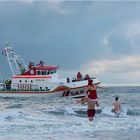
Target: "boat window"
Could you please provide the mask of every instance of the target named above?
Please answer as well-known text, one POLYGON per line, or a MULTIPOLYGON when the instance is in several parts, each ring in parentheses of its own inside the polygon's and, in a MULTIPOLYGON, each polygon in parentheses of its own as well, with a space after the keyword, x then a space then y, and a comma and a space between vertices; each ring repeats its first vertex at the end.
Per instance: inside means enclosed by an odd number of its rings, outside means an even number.
POLYGON ((37 71, 37 75, 41 75, 41 72, 39 71, 37 71))
POLYGON ((52 69, 52 74, 55 73, 56 73, 56 69, 54 69, 53 71, 52 69))
POLYGON ((51 74, 53 74, 53 70, 51 70, 51 74))
POLYGON ((34 80, 31 80, 31 84, 33 81, 34 80))
POLYGON ((46 91, 48 91, 50 89, 47 87, 45 87, 46 91))
POLYGON ((46 74, 47 76, 48 71, 47 69, 46 74))
POLYGON ((24 81, 27 83, 27 80, 24 81))
POLYGON ((48 71, 47 74, 48 76, 50 73, 50 71, 48 71))
POLYGON ((55 68, 54 73, 56 73, 56 69, 55 68))
POLYGON ((50 73, 52 74, 56 73, 56 70, 51 70, 50 73))
POLYGON ((42 75, 46 75, 46 71, 42 71, 41 73, 42 75))
POLYGON ((21 80, 18 82, 23 82, 21 80))

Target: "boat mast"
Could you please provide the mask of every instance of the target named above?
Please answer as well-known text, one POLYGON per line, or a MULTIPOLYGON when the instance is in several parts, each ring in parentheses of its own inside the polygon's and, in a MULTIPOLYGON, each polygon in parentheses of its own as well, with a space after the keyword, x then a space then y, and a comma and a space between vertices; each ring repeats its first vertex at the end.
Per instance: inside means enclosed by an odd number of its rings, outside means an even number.
POLYGON ((13 76, 15 76, 15 72, 16 73, 20 74, 25 71, 26 67, 26 66, 22 58, 18 55, 14 55, 14 52, 11 46, 10 48, 8 43, 7 43, 5 48, 3 48, 2 54, 6 56, 9 64, 10 68, 11 71, 13 76))
POLYGON ((11 47, 8 47, 8 44, 6 44, 7 47, 3 49, 4 52, 6 57, 7 57, 8 62, 13 76, 15 75, 12 65, 13 59, 14 61, 14 56, 13 51, 11 47))

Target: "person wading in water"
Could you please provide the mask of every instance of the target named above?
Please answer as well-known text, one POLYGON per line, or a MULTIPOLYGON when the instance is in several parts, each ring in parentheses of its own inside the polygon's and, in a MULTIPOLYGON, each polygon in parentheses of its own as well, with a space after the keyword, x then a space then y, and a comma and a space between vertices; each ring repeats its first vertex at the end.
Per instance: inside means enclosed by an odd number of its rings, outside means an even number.
POLYGON ((95 116, 96 111, 95 110, 95 105, 97 105, 99 107, 98 99, 96 91, 97 87, 97 86, 93 84, 93 80, 89 79, 88 82, 87 91, 87 95, 79 100, 78 102, 85 103, 87 102, 88 107, 87 110, 87 114, 89 121, 92 121, 94 116, 95 116))
POLYGON ((119 117, 121 112, 121 107, 119 99, 119 97, 116 97, 114 103, 113 102, 115 115, 117 117, 119 117))

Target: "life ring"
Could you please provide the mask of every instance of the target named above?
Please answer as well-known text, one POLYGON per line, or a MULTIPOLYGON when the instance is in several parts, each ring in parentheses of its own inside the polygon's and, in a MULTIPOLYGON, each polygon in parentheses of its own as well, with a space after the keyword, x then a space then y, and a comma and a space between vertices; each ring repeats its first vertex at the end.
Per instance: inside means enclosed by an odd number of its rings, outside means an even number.
POLYGON ((34 74, 34 70, 30 70, 30 74, 33 75, 34 74))

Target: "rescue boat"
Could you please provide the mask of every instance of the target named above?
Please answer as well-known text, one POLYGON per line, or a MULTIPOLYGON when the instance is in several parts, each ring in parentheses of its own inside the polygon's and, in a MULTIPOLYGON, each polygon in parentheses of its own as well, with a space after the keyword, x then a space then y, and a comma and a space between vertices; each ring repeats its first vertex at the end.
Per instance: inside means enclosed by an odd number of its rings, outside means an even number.
POLYGON ((5 48, 3 48, 2 53, 7 59, 12 73, 12 77, 10 79, 4 80, 0 87, 0 96, 11 97, 11 96, 18 97, 16 96, 22 97, 26 97, 35 96, 40 97, 38 96, 44 97, 46 96, 51 97, 55 97, 74 96, 72 97, 84 96, 86 92, 87 82, 88 84, 88 78, 90 78, 94 80, 94 84, 100 84, 100 82, 96 77, 92 78, 92 77, 81 78, 65 79, 60 76, 58 72, 59 67, 58 66, 50 65, 45 65, 43 61, 41 61, 37 64, 36 65, 32 62, 30 62, 27 67, 23 60, 20 56, 15 54, 13 49, 7 44, 5 48))

